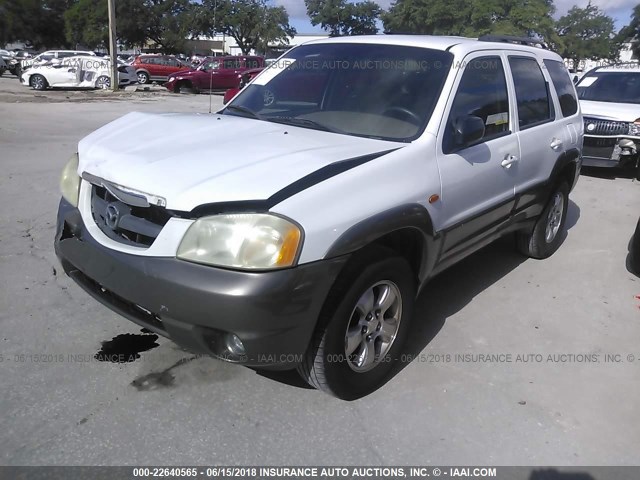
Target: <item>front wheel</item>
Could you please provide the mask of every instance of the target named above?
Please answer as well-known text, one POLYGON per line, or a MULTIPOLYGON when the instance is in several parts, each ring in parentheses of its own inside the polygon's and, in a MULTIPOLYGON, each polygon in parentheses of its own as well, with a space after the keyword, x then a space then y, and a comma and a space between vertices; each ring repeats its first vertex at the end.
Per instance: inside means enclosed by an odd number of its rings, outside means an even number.
POLYGON ((517 237, 518 250, 525 255, 533 258, 542 259, 550 257, 559 247, 563 240, 566 223, 566 219, 568 207, 568 200, 569 186, 566 182, 562 182, 552 193, 547 205, 538 219, 532 231, 528 232, 518 232, 517 237))
POLYGON ((148 73, 147 73, 143 71, 139 71, 141 72, 137 72, 137 74, 138 82, 141 84, 146 84, 148 83, 150 79, 148 73))
POLYGON ((30 86, 35 90, 40 90, 38 91, 44 90, 48 87, 48 83, 44 76, 37 74, 31 76, 30 81, 30 86))
POLYGON ((95 87, 99 89, 108 89, 111 87, 110 82, 110 77, 104 75, 97 78, 96 82, 95 87))
POLYGON ((298 367, 299 374, 312 386, 342 399, 351 400, 367 395, 384 384, 393 366, 398 360, 403 347, 412 315, 415 295, 415 283, 412 272, 407 262, 392 251, 380 247, 356 255, 345 268, 345 272, 338 279, 326 301, 313 338, 303 361, 298 367))

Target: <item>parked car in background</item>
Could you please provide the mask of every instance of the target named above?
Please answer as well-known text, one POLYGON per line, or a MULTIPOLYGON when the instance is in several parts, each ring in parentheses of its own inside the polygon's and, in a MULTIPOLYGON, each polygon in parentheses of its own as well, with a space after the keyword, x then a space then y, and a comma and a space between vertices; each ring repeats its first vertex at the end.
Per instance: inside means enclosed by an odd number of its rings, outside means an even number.
POLYGON ((264 68, 264 58, 259 56, 227 56, 225 57, 208 57, 198 68, 178 72, 170 75, 165 86, 171 92, 178 93, 184 88, 190 89, 196 92, 213 90, 215 91, 226 90, 232 88, 237 88, 242 78, 242 74, 247 70, 260 69, 264 68))
POLYGON ((635 169, 635 177, 640 179, 640 90, 640 65, 636 63, 598 67, 586 73, 576 85, 584 119, 584 138, 583 165, 599 167, 627 167, 635 169))
MULTIPOLYGON (((59 88, 110 88, 111 82, 110 59, 102 57, 82 56, 64 58, 58 61, 51 61, 44 64, 34 65, 22 74, 20 79, 22 84, 31 86, 34 90, 44 90, 50 87, 59 88)), ((137 82, 137 75, 133 67, 125 65, 118 65, 119 86, 125 86, 137 82)))
POLYGON ((149 81, 165 82, 172 73, 191 68, 188 64, 184 63, 174 56, 168 55, 145 54, 136 57, 132 64, 137 73, 139 83, 144 84, 151 82, 149 81))
POLYGON ((3 57, 1 55, 0 57, 0 76, 2 76, 7 69, 8 71, 8 66, 3 57))
POLYGON ((240 83, 237 87, 228 89, 225 93, 223 99, 223 104, 226 104, 238 93, 252 80, 264 70, 264 68, 254 68, 256 69, 251 69, 239 74, 240 79, 240 83))
POLYGON ((74 56, 82 55, 85 56, 95 56, 95 53, 91 51, 63 50, 49 50, 30 58, 25 59, 20 62, 20 68, 22 72, 37 64, 41 64, 74 56))
POLYGON ((564 242, 570 192, 579 178, 583 123, 574 86, 560 56, 542 48, 453 37, 374 35, 325 39, 294 47, 282 57, 283 64, 265 70, 216 115, 131 113, 84 137, 64 168, 54 245, 65 272, 95 299, 156 334, 169 337, 186 349, 254 367, 296 369, 309 384, 346 400, 364 396, 384 384, 405 355, 416 296, 432 277, 498 238, 515 232, 520 253, 538 259, 550 257, 564 242))
POLYGON ((17 50, 13 52, 12 58, 8 62, 9 71, 14 75, 19 77, 21 73, 21 62, 24 60, 28 60, 34 56, 28 51, 24 50, 17 50))

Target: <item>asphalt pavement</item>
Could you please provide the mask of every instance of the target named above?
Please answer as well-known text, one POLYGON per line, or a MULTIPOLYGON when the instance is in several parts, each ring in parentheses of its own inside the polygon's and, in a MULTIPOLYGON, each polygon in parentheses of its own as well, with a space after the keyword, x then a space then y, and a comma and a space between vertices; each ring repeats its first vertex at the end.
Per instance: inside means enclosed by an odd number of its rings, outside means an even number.
MULTIPOLYGON (((208 113, 208 95, 169 95, 159 91, 110 94, 99 92, 32 92, 7 75, 0 78, 0 373, 0 465, 206 465, 210 464, 279 465, 629 465, 638 464, 640 371, 640 279, 626 269, 627 248, 640 213, 640 184, 629 177, 594 171, 582 176, 571 198, 566 241, 553 257, 544 261, 525 259, 514 251, 512 237, 498 241, 434 279, 419 298, 407 352, 416 357, 381 389, 362 399, 346 403, 304 386, 294 373, 267 374, 184 352, 167 339, 153 337, 96 302, 65 276, 54 255, 53 243, 60 171, 82 137, 130 111, 208 113), (124 355, 129 362, 112 363, 113 355, 124 355)), ((221 105, 221 96, 212 97, 214 109, 221 105)))

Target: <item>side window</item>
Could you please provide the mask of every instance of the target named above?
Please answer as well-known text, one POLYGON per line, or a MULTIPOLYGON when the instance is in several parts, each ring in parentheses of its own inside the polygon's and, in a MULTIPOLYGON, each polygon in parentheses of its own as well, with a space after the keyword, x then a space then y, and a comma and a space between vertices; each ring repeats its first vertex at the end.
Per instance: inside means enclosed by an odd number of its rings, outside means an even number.
POLYGON ((539 65, 535 59, 526 57, 510 57, 509 62, 514 82, 518 112, 519 124, 521 130, 532 126, 550 121, 554 115, 552 104, 547 83, 543 75, 539 65))
POLYGON ((509 106, 507 88, 503 64, 500 58, 496 56, 475 58, 467 63, 452 105, 444 135, 443 148, 444 153, 450 153, 455 150, 454 137, 454 123, 463 116, 473 116, 481 118, 485 126, 485 132, 479 144, 509 133, 509 106))
POLYGON ((246 68, 251 69, 255 68, 259 68, 261 65, 259 59, 247 59, 246 64, 246 68))
POLYGON ((562 113, 565 118, 576 113, 578 109, 577 98, 576 100, 573 84, 570 78, 567 70, 565 66, 562 62, 547 59, 543 62, 549 73, 559 98, 559 101, 562 113))

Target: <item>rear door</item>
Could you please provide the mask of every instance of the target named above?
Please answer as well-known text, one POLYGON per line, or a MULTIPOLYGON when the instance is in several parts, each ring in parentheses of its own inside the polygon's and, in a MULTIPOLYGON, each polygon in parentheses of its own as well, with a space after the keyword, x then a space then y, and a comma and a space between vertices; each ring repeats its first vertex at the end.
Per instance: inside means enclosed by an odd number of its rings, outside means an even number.
POLYGON ((541 209, 541 200, 552 170, 559 156, 563 154, 567 146, 576 142, 575 134, 572 139, 565 123, 557 122, 555 118, 562 118, 559 105, 555 100, 546 68, 535 55, 524 52, 508 54, 509 71, 513 81, 516 102, 517 136, 522 154, 520 160, 514 169, 516 173, 516 193, 524 196, 522 204, 518 206, 519 210, 529 206, 528 203, 535 203, 541 209))
POLYGON ((228 58, 223 60, 222 64, 217 76, 214 80, 216 84, 213 88, 223 88, 225 89, 237 87, 239 83, 239 74, 241 71, 243 63, 243 59, 239 58, 228 58))
POLYGON ((503 56, 497 52, 477 52, 466 57, 457 75, 457 79, 438 134, 437 151, 437 161, 441 179, 442 189, 440 197, 446 235, 442 253, 457 251, 481 237, 490 234, 509 218, 514 202, 515 174, 513 166, 518 161, 520 154, 517 137, 514 133, 513 107, 510 97, 503 56), (484 135, 476 144, 460 148, 455 145, 454 121, 467 115, 481 117, 485 127, 484 135))

